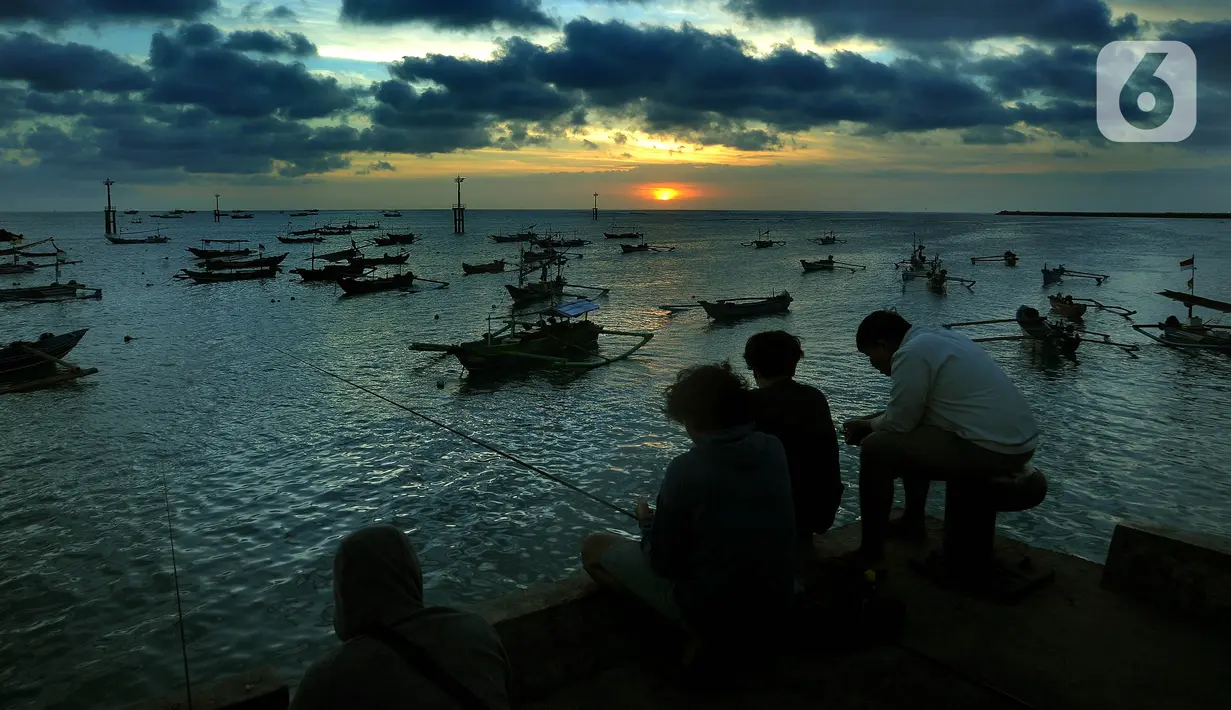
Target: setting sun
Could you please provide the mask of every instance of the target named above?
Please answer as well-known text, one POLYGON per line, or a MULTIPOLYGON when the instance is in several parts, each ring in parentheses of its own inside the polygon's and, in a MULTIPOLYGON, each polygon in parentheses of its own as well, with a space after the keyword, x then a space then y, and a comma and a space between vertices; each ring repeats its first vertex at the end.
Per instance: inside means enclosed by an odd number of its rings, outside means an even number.
POLYGON ((655 188, 653 191, 653 195, 654 199, 662 201, 668 201, 674 199, 678 196, 678 191, 674 189, 662 187, 664 188, 655 188))

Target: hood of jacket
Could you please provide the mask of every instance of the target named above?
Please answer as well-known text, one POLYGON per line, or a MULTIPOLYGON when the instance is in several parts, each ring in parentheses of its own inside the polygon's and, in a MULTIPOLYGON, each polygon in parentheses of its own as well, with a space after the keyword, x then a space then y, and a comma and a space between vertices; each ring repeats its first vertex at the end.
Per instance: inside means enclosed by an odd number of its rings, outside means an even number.
POLYGON ((341 542, 333 563, 334 627, 337 637, 343 642, 379 627, 392 625, 423 609, 423 581, 420 563, 409 537, 396 527, 384 523, 365 527, 346 536, 341 542))

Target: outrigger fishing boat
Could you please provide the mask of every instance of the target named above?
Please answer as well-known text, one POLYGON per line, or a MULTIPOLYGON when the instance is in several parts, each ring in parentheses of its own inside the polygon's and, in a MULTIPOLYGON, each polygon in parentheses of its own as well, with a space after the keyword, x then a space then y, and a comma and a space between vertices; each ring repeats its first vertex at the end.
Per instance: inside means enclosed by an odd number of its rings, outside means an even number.
POLYGON ((1115 346, 1135 359, 1135 351, 1140 350, 1138 345, 1112 342, 1109 334, 1099 333, 1079 329, 1071 323, 1052 322, 1040 314, 1038 310, 1026 305, 1020 305, 1012 319, 996 319, 942 324, 945 329, 1003 323, 1016 323, 1022 331, 1022 335, 1008 336, 996 336, 973 338, 973 342, 1016 341, 1028 342, 1048 354, 1072 357, 1082 342, 1115 346), (1094 340, 1081 337, 1084 335, 1095 335, 1103 337, 1103 340, 1094 340))
POLYGON ((697 304, 663 305, 659 307, 670 312, 698 308, 702 308, 709 318, 716 320, 734 320, 743 318, 787 313, 793 299, 787 290, 767 297, 755 297, 720 299, 712 302, 701 300, 697 304))
POLYGON ((0 256, 14 255, 14 257, 19 256, 37 256, 41 254, 26 251, 39 245, 53 241, 54 237, 49 237, 35 242, 28 245, 11 247, 0 249, 0 256))
POLYGON ((306 260, 313 261, 317 259, 332 262, 337 262, 350 260, 353 257, 361 256, 361 253, 352 239, 352 247, 347 249, 341 250, 320 255, 313 254, 306 260))
POLYGON ((59 335, 44 333, 36 341, 16 341, 0 349, 0 394, 23 392, 42 389, 71 380, 97 373, 97 368, 82 368, 62 359, 80 342, 89 329, 82 329, 59 335), (64 368, 58 372, 57 367, 64 368))
POLYGON ((758 234, 758 238, 751 242, 741 244, 744 246, 752 246, 759 249, 769 248, 775 246, 783 246, 787 243, 784 241, 777 241, 768 239, 769 234, 769 230, 766 230, 758 234))
POLYGON ((279 236, 275 238, 280 242, 286 244, 319 243, 324 242, 324 237, 317 235, 313 236, 279 236))
POLYGON ((866 269, 866 266, 836 261, 832 254, 825 259, 813 260, 800 260, 804 272, 827 271, 834 271, 835 267, 843 269, 848 269, 853 273, 859 269, 866 269))
POLYGON ((640 231, 627 231, 621 232, 615 231, 616 227, 616 221, 614 217, 610 226, 611 232, 603 232, 603 236, 608 239, 645 239, 645 234, 640 231))
MULTIPOLYGON (((190 248, 186 249, 194 256, 199 259, 212 259, 237 256, 245 256, 251 254, 252 250, 246 247, 240 248, 214 249, 205 247, 201 248, 190 248)), ((242 239, 205 239, 201 241, 204 245, 217 244, 243 244, 248 243, 248 240, 242 239)))
POLYGON ((385 253, 382 256, 376 257, 353 256, 347 259, 353 265, 365 267, 383 265, 396 265, 405 264, 409 258, 409 254, 404 253, 393 255, 385 253))
POLYGON ((184 269, 174 278, 187 278, 198 284, 209 283, 232 282, 236 281, 275 278, 281 269, 278 265, 255 268, 238 268, 223 270, 214 270, 200 271, 184 269))
POLYGON ((947 269, 941 268, 941 261, 937 255, 930 263, 930 269, 926 272, 912 268, 902 272, 903 285, 912 279, 925 279, 928 287, 933 293, 946 294, 948 282, 959 282, 970 291, 977 281, 948 275, 947 269))
POLYGON ((325 281, 336 282, 339 278, 360 276, 371 270, 367 267, 345 264, 331 263, 319 268, 315 265, 316 256, 313 248, 312 256, 308 257, 311 264, 309 268, 299 267, 290 271, 290 273, 299 275, 304 282, 320 282, 325 281))
POLYGON ((1095 280, 1097 285, 1101 285, 1104 280, 1110 278, 1109 275, 1067 270, 1063 264, 1050 270, 1045 263, 1042 269, 1044 286, 1062 282, 1065 276, 1069 276, 1083 278, 1087 278, 1095 280))
POLYGON ((411 245, 418 239, 418 235, 411 233, 386 233, 385 237, 376 237, 373 241, 378 246, 411 245))
POLYGON ((348 296, 394 290, 409 290, 412 286, 417 277, 411 272, 387 276, 372 276, 342 277, 337 279, 337 283, 348 296))
POLYGON ((1003 255, 996 256, 976 257, 971 257, 971 265, 986 262, 1002 262, 1009 267, 1016 267, 1018 260, 1018 256, 1010 250, 1006 250, 1003 255))
POLYGON ((401 211, 387 211, 382 213, 384 217, 389 218, 398 218, 402 217, 401 211))
POLYGON ((837 238, 834 231, 831 230, 822 236, 810 239, 808 241, 815 244, 822 245, 833 245, 846 243, 846 240, 837 238))
POLYGON ((492 332, 490 316, 488 333, 480 339, 455 345, 412 343, 410 350, 429 352, 441 352, 453 355, 471 374, 493 374, 530 368, 594 369, 628 358, 652 339, 653 334, 612 330, 588 320, 588 314, 599 309, 598 305, 588 300, 581 299, 559 304, 533 314, 505 318, 503 327, 492 332), (634 337, 639 341, 628 349, 612 357, 602 356, 599 352, 599 335, 634 337))
POLYGON ((915 239, 914 235, 912 235, 912 251, 911 255, 908 259, 896 262, 894 265, 895 269, 902 267, 906 267, 909 271, 920 272, 929 270, 934 271, 939 271, 942 263, 938 256, 933 258, 930 263, 924 253, 926 246, 915 239))
POLYGON ((651 252, 670 252, 675 251, 676 247, 668 245, 658 245, 660 246, 651 245, 645 242, 633 245, 627 244, 620 244, 622 253, 651 252))
POLYGON ((1082 320, 1089 307, 1093 307, 1099 310, 1104 310, 1128 319, 1137 312, 1124 307, 1104 304, 1094 299, 1082 298, 1076 298, 1070 295, 1053 294, 1048 296, 1051 310, 1071 320, 1078 321, 1082 320))
POLYGON ((170 239, 161 235, 159 229, 141 231, 139 232, 122 232, 119 236, 109 235, 104 236, 112 244, 130 245, 137 244, 158 244, 167 243, 170 239), (135 238, 128 235, 140 234, 154 232, 151 236, 140 238, 135 238))
POLYGON ((1205 323, 1202 318, 1192 315, 1194 306, 1225 313, 1231 313, 1231 303, 1208 298, 1195 296, 1194 288, 1195 270, 1195 255, 1181 262, 1181 267, 1194 272, 1188 282, 1189 292, 1165 290, 1157 294, 1182 303, 1187 307, 1188 323, 1183 323, 1174 315, 1168 317, 1164 322, 1153 325, 1132 325, 1134 329, 1162 345, 1180 349, 1209 350, 1231 354, 1231 326, 1205 323), (1155 329, 1157 333, 1148 332, 1155 329))
POLYGON ((489 263, 473 265, 463 262, 462 267, 465 275, 470 275, 486 273, 499 273, 505 270, 506 263, 504 259, 500 259, 489 263))
POLYGON ((59 281, 62 266, 73 263, 80 263, 63 261, 58 255, 53 264, 36 265, 40 267, 46 266, 55 268, 55 281, 50 284, 41 286, 0 289, 0 301, 11 301, 33 303, 45 303, 87 299, 102 299, 102 289, 89 287, 72 279, 62 285, 59 281))
POLYGON ((557 235, 553 235, 549 233, 546 237, 530 239, 530 242, 541 248, 564 248, 579 247, 592 244, 591 241, 578 238, 568 239, 564 239, 557 235))
MULTIPOLYGON (((598 297, 607 294, 609 289, 598 287, 570 284, 563 278, 563 267, 567 264, 569 256, 565 253, 552 250, 550 254, 534 263, 530 263, 529 253, 523 251, 519 253, 518 285, 506 284, 505 288, 513 300, 515 306, 551 298, 559 298, 565 295, 565 287, 596 291, 598 297), (524 276, 536 269, 540 270, 539 281, 527 282, 524 276), (549 278, 549 268, 554 265, 557 269, 554 278, 549 278)), ((569 294, 579 297, 577 294, 569 294)))
POLYGON ((24 235, 13 232, 6 229, 0 228, 0 242, 19 242, 24 240, 24 235))
POLYGON ((289 256, 289 252, 276 256, 266 257, 262 256, 252 259, 222 258, 205 260, 202 266, 208 271, 215 271, 278 266, 289 256))
POLYGON ((521 230, 523 231, 510 235, 489 235, 489 239, 497 243, 510 243, 525 242, 535 239, 538 235, 534 230, 535 224, 531 224, 521 230))

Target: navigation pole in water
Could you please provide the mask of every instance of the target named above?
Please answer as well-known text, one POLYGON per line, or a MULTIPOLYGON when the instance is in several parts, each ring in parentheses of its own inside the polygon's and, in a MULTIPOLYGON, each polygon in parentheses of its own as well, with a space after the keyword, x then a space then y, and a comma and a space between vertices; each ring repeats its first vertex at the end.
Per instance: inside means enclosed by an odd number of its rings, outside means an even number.
POLYGON ((453 179, 457 185, 457 200, 452 209, 454 229, 454 234, 460 234, 464 233, 465 206, 461 200, 461 184, 466 178, 459 175, 453 179))
POLYGON ((107 194, 107 204, 104 215, 105 219, 105 234, 109 235, 118 233, 116 222, 116 208, 112 205, 111 190, 111 186, 116 183, 112 179, 108 178, 102 183, 106 186, 107 194))

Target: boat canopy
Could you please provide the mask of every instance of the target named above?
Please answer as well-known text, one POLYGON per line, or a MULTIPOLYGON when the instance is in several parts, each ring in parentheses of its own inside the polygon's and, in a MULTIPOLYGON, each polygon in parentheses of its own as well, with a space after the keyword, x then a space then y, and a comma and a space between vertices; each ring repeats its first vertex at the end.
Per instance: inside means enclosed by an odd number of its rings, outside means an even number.
POLYGON ((207 244, 212 243, 226 243, 231 244, 246 243, 250 240, 242 239, 203 239, 202 242, 207 244))
POLYGON ((1198 306, 1213 310, 1217 310, 1223 312, 1231 312, 1231 303, 1196 296, 1186 293, 1170 290, 1158 292, 1159 295, 1184 303, 1187 306, 1198 306))
POLYGON ((556 314, 565 317, 574 318, 601 308, 596 304, 584 299, 583 299, 560 304, 551 310, 556 314))

